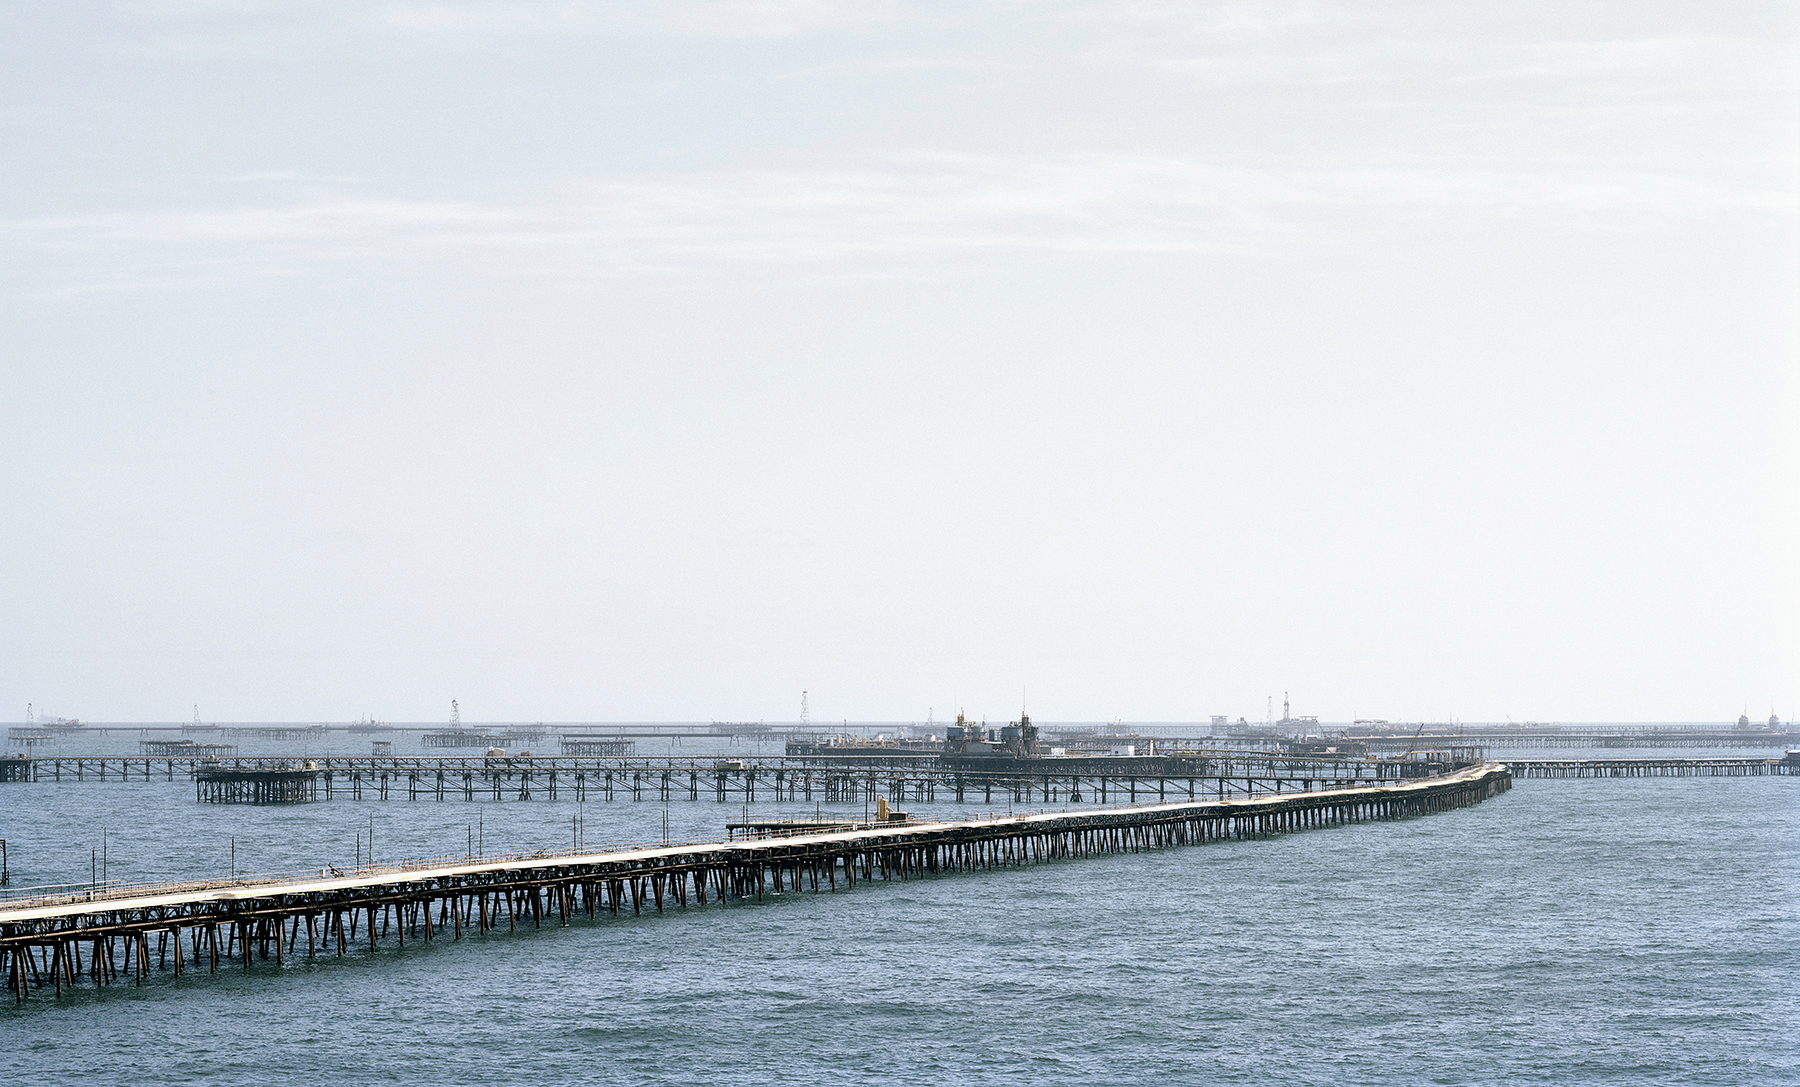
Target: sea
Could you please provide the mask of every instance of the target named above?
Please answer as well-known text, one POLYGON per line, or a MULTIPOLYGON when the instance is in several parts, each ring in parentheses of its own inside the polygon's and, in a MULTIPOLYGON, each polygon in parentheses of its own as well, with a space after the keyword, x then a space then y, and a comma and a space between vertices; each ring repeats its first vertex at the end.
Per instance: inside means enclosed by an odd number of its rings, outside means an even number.
MULTIPOLYGON (((1410 819, 839 889, 475 936, 151 979, 0 1006, 0 1081, 156 1084, 784 1084, 1159 1085, 1214 1084, 1800 1084, 1800 777, 1519 779, 1511 791, 1470 808, 1410 819)), ((202 804, 177 780, 0 784, 0 827, 13 886, 108 880, 184 879, 350 865, 372 847, 375 860, 723 837, 724 823, 742 816, 861 815, 861 804, 720 803, 712 799, 478 799, 336 799, 280 808, 202 804)), ((915 817, 976 817, 1009 807, 996 803, 907 803, 915 817)), ((1764 751, 1554 752, 1556 756, 1764 755, 1764 751)))

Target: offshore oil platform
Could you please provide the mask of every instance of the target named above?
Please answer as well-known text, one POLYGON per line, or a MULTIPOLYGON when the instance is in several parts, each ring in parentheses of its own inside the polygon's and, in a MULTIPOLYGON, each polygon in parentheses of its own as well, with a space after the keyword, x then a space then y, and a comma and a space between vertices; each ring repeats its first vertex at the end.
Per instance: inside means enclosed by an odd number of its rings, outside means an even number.
POLYGON ((1017 721, 996 727, 970 721, 960 712, 941 738, 838 737, 788 742, 785 753, 789 763, 840 766, 911 768, 913 772, 961 776, 971 774, 1154 780, 1266 774, 1307 778, 1409 777, 1444 772, 1481 762, 1486 753, 1471 745, 1425 749, 1412 748, 1396 758, 1373 759, 1361 743, 1311 736, 1301 741, 1281 741, 1260 749, 1221 748, 1215 738, 1141 736, 1124 730, 1056 732, 1046 739, 1024 711, 1017 721))

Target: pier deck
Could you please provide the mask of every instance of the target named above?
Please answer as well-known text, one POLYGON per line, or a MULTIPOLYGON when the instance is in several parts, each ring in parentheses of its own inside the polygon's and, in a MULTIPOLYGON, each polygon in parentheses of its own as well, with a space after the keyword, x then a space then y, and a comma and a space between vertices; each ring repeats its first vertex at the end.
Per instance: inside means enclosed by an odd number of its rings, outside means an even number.
POLYGON ((155 969, 182 973, 185 961, 215 971, 222 961, 285 960, 306 932, 306 954, 343 953, 360 938, 374 951, 390 933, 401 947, 409 935, 422 939, 551 920, 564 925, 578 914, 696 905, 807 888, 817 891, 877 879, 909 879, 923 875, 1288 832, 1329 824, 1409 817, 1473 804, 1510 788, 1511 775, 1503 765, 1485 764, 1435 778, 1241 800, 1204 800, 1127 808, 998 816, 968 821, 862 825, 850 830, 752 840, 675 844, 598 852, 436 862, 286 880, 233 880, 144 888, 65 888, 0 902, 0 973, 19 1002, 35 989, 73 985, 83 976, 102 987, 129 975, 140 983, 155 969))

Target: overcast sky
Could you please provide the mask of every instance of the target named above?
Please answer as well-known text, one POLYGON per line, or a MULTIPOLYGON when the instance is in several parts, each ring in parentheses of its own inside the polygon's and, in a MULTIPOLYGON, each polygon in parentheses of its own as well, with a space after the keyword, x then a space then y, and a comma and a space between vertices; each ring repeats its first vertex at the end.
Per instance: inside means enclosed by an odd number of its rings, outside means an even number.
POLYGON ((1023 690, 1040 720, 1261 718, 1269 695, 1329 720, 1715 720, 1800 711, 1800 348, 1796 8, 1793 3, 991 2, 328 2, 15 2, 0 10, 0 717, 38 710, 95 719, 330 720, 443 720, 454 697, 468 720, 792 720, 807 689, 815 721, 1016 716, 1023 690))

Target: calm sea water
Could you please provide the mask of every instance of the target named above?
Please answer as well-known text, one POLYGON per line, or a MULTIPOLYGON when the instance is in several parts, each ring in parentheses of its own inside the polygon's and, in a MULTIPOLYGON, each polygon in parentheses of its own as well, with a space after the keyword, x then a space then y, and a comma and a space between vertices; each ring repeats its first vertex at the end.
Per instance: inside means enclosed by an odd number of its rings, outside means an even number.
MULTIPOLYGON (((7 1082, 286 1083, 360 1084, 747 1083, 1213 1084, 1800 1083, 1800 778, 1521 780, 1509 794, 1463 811, 1416 819, 908 882, 596 922, 205 974, 0 1007, 7 1082)), ((661 801, 337 801, 287 809, 201 806, 180 782, 0 786, 0 835, 10 840, 15 883, 85 879, 104 830, 109 876, 129 879, 223 874, 235 838, 239 871, 342 865, 372 827, 378 859, 461 852, 477 826, 488 852, 658 838, 666 814, 661 801)), ((674 800, 665 811, 674 837, 714 837, 739 806, 674 800)), ((919 814, 984 813, 986 805, 910 805, 919 814)), ((758 813, 812 814, 812 805, 757 805, 758 813)))

